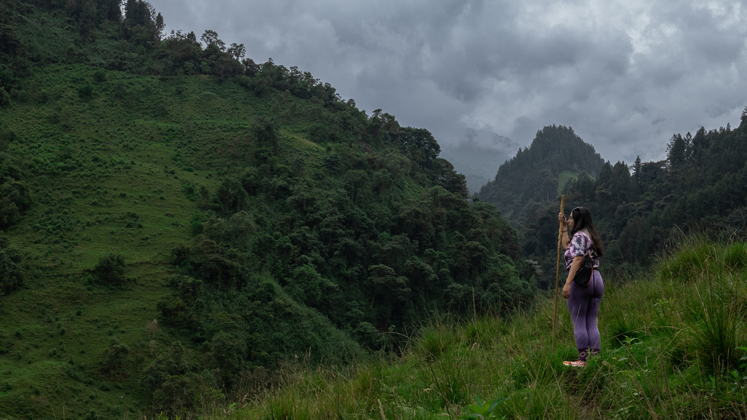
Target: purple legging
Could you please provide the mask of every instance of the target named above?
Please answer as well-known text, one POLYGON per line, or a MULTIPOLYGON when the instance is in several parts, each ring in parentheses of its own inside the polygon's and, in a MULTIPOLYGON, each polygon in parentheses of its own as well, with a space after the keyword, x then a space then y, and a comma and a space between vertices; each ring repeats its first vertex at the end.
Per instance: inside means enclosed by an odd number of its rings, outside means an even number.
POLYGON ((587 287, 578 286, 574 281, 571 286, 570 297, 567 302, 569 311, 573 321, 575 339, 579 355, 579 360, 586 361, 588 354, 587 352, 590 348, 592 354, 598 353, 600 349, 600 335, 597 324, 597 317, 604 290, 604 285, 600 273, 596 270, 594 270, 592 283, 591 281, 587 287))

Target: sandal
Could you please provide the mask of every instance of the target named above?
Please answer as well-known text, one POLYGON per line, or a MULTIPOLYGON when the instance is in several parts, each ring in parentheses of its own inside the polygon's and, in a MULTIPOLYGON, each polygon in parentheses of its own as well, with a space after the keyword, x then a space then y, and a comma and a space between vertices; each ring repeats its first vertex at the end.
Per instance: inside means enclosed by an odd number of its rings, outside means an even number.
POLYGON ((562 363, 566 366, 575 367, 585 367, 586 363, 585 361, 579 361, 581 360, 577 361, 565 361, 562 363))

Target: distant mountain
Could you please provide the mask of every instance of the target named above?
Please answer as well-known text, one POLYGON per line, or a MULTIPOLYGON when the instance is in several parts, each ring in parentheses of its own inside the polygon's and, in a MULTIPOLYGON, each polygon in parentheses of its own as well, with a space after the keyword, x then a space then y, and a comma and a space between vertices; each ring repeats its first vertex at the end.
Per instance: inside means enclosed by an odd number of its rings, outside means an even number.
POLYGON ((500 166, 494 179, 481 188, 478 195, 481 200, 494 204, 503 215, 516 226, 521 226, 528 218, 532 219, 535 211, 545 206, 556 198, 566 183, 571 179, 576 179, 583 174, 595 177, 604 165, 604 161, 594 148, 576 135, 571 127, 553 125, 545 127, 539 131, 529 148, 519 149, 515 157, 510 159, 500 166))
POLYGON ((442 145, 441 156, 453 164, 455 170, 459 173, 465 175, 468 189, 471 194, 477 194, 481 187, 493 179, 501 164, 507 160, 518 144, 511 139, 486 130, 474 130, 470 129, 459 143, 455 145, 442 145))

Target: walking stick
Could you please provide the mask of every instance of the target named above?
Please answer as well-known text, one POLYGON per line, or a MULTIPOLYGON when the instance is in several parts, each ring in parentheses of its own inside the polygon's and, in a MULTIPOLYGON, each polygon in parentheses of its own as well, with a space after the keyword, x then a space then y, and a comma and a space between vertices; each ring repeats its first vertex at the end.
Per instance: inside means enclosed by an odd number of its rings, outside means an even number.
MULTIPOLYGON (((557 250, 556 278, 555 293, 554 316, 553 322, 552 345, 552 350, 554 353, 555 333, 557 318, 557 311, 558 289, 559 283, 560 263, 561 249, 563 229, 563 223, 559 221, 558 245, 557 250)), ((566 195, 562 195, 561 198, 560 210, 560 214, 564 214, 565 196, 566 195)))

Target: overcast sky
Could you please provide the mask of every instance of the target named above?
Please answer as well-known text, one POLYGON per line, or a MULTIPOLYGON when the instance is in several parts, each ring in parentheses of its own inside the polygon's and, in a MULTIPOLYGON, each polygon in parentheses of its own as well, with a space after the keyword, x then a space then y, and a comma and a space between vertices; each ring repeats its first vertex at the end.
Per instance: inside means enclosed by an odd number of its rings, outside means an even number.
POLYGON ((508 0, 494 1, 464 0, 389 0, 377 1, 335 0, 151 0, 151 4, 164 15, 167 28, 195 32, 199 38, 205 29, 214 29, 225 43, 244 43, 249 57, 260 63, 271 57, 277 65, 295 66, 334 86, 344 99, 354 98, 358 107, 369 112, 378 108, 395 115, 402 125, 428 128, 443 146, 456 145, 468 137, 489 143, 493 134, 474 137, 474 133, 494 133, 514 141, 496 141, 491 147, 511 147, 511 156, 519 145, 528 147, 538 129, 550 124, 569 125, 608 160, 632 162, 638 154, 644 161, 664 158, 667 142, 672 134, 731 125, 738 126, 747 91, 747 1, 674 1, 604 0, 596 1, 508 0))

